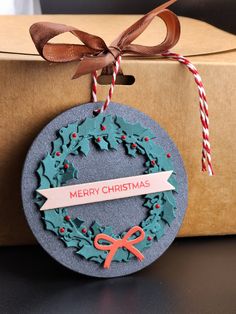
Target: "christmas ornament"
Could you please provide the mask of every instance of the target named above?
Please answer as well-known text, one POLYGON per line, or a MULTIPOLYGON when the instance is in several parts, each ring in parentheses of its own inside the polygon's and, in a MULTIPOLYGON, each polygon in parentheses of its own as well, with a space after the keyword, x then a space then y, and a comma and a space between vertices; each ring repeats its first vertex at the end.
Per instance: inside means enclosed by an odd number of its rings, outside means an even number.
POLYGON ((203 127, 202 170, 212 172, 208 126, 208 111, 205 93, 199 74, 193 65, 185 58, 168 51, 178 40, 180 32, 178 18, 170 11, 165 8, 175 1, 170 1, 148 13, 125 31, 108 47, 101 38, 64 25, 49 23, 35 23, 30 30, 32 38, 40 54, 48 61, 61 62, 80 60, 74 78, 92 72, 93 83, 92 88, 93 103, 75 107, 63 113, 49 123, 36 138, 29 151, 25 162, 22 179, 22 197, 26 217, 35 236, 48 253, 65 266, 78 272, 92 276, 103 277, 122 276, 139 270, 150 264, 164 252, 176 236, 182 222, 187 204, 187 180, 182 160, 177 149, 165 131, 154 121, 142 113, 130 107, 110 102, 120 66, 122 54, 136 54, 144 56, 159 55, 173 59, 185 64, 194 75, 199 90, 201 119, 203 127), (148 47, 132 44, 133 40, 139 36, 156 16, 162 17, 167 26, 167 36, 162 44, 152 47, 148 47), (104 103, 97 102, 97 70, 113 64, 113 78, 107 98, 104 103), (68 30, 80 39, 85 45, 55 44, 47 43, 50 39, 68 30))
MULTIPOLYGON (((130 107, 114 103, 109 103, 109 112, 94 116, 93 111, 100 107, 102 103, 92 103, 75 107, 63 113, 49 123, 41 132, 35 140, 26 158, 22 180, 22 194, 25 213, 34 235, 47 252, 64 265, 79 272, 93 276, 106 277, 125 275, 143 268, 154 261, 169 245, 173 240, 182 222, 187 204, 187 180, 182 160, 177 149, 164 130, 154 121, 144 114, 130 107), (40 210, 46 202, 44 197, 39 193, 44 189, 49 191, 56 187, 68 187, 72 189, 73 196, 72 200, 77 199, 82 200, 87 197, 88 189, 74 188, 77 184, 86 185, 105 182, 101 184, 105 193, 125 193, 125 189, 135 191, 142 190, 144 194, 131 197, 64 207, 40 210), (144 189, 148 189, 147 179, 137 179, 134 184, 130 183, 130 178, 153 175, 173 171, 168 179, 169 185, 166 191, 146 194, 144 189), (109 183, 113 180, 128 178, 128 182, 117 184, 109 183), (115 253, 110 260, 108 256, 110 252, 115 253), (134 247, 139 251, 134 253, 134 247), (134 239, 138 243, 131 243, 134 239), (73 191, 77 191, 76 197, 73 191), (136 122, 141 121, 142 125, 136 122)), ((100 194, 91 189, 97 199, 100 194)))

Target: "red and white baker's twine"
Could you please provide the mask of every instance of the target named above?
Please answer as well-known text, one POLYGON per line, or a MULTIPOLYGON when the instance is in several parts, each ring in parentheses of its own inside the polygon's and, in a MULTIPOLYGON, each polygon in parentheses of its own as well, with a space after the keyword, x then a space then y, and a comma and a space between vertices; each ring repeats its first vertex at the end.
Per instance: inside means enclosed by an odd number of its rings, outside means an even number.
POLYGON ((93 72, 92 77, 92 100, 93 102, 97 102, 97 72, 95 72, 97 71, 93 72))
MULTIPOLYGON (((107 108, 111 100, 114 90, 114 88, 117 76, 120 66, 121 60, 121 56, 118 56, 118 57, 115 62, 113 69, 112 80, 109 90, 108 95, 103 105, 98 111, 99 112, 104 112, 107 108)), ((97 88, 97 73, 96 71, 92 73, 92 81, 93 79, 92 87, 92 98, 93 102, 96 102, 97 100, 97 94, 96 96, 97 88)))
MULTIPOLYGON (((209 124, 208 105, 204 88, 201 78, 197 70, 193 64, 183 56, 168 51, 162 54, 162 56, 179 62, 185 65, 194 76, 198 89, 199 95, 200 113, 200 117, 202 125, 202 171, 208 171, 210 176, 214 174, 212 166, 211 155, 211 151, 209 137, 209 124)), ((120 65, 121 61, 121 56, 118 56, 115 63, 113 71, 112 80, 106 100, 102 107, 97 112, 104 112, 108 107, 112 97, 116 80, 120 65)), ((93 84, 92 82, 92 98, 95 103, 97 100, 97 72, 94 72, 92 75, 93 84)))
POLYGON ((197 70, 193 64, 188 60, 184 57, 178 54, 169 52, 167 52, 162 54, 162 56, 175 60, 185 65, 194 76, 196 84, 197 84, 199 94, 200 116, 202 127, 202 171, 206 171, 208 170, 209 175, 214 175, 213 171, 211 159, 211 151, 209 137, 209 124, 208 105, 204 88, 201 78, 197 70))

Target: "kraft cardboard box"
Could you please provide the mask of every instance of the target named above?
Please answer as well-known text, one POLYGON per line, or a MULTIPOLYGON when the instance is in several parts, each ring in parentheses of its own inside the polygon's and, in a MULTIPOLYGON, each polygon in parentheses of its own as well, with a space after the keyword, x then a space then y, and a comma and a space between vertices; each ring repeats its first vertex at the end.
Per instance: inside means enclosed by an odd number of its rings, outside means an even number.
MULTIPOLYGON (((133 75, 135 79, 134 85, 116 85, 113 100, 136 108, 151 116, 167 131, 177 145, 185 164, 189 181, 189 204, 186 216, 179 235, 186 236, 230 234, 236 233, 236 197, 234 192, 236 163, 235 132, 236 111, 234 105, 236 98, 236 38, 231 34, 226 33, 205 23, 187 18, 180 18, 182 29, 181 39, 173 51, 188 56, 198 69, 204 82, 209 102, 210 130, 215 176, 211 177, 200 172, 201 140, 201 127, 199 117, 198 92, 192 76, 183 65, 163 58, 123 58, 122 67, 124 75, 133 75)), ((108 44, 121 32, 140 17, 138 16, 115 16, 89 15, 77 16, 56 15, 52 16, 0 16, 0 107, 1 126, 0 147, 0 245, 28 244, 34 241, 23 215, 20 194, 20 183, 22 166, 28 149, 37 133, 54 117, 65 110, 77 104, 82 104, 90 101, 91 77, 87 75, 75 80, 70 80, 76 68, 76 63, 60 64, 49 64, 37 56, 24 54, 37 54, 28 32, 29 26, 34 22, 44 20, 72 25, 88 32, 101 36, 108 44)), ((159 21, 155 21, 149 28, 136 42, 141 44, 152 45, 163 39, 165 35, 165 26, 159 21)), ((108 91, 108 86, 98 85, 98 100, 104 100, 108 91)), ((77 42, 76 37, 66 34, 56 40, 60 42, 77 42)))

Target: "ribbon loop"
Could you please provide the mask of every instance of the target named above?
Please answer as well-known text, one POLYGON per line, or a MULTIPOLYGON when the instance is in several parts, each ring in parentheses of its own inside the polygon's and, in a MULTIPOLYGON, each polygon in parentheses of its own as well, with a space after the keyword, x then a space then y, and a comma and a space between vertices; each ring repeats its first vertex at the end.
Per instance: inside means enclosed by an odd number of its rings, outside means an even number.
POLYGON ((129 55, 152 56, 166 52, 176 44, 179 39, 180 33, 180 24, 177 16, 172 11, 165 9, 177 0, 170 0, 146 14, 120 34, 108 47, 103 39, 98 36, 84 32, 74 27, 61 24, 46 22, 41 22, 33 24, 30 28, 30 34, 38 52, 45 60, 52 62, 62 62, 79 61, 78 66, 73 78, 99 70, 115 62, 116 58, 120 55, 129 55), (154 46, 148 46, 133 44, 131 43, 140 36, 149 25, 155 17, 159 17, 165 22, 167 30, 166 37, 162 43, 154 46), (68 44, 48 43, 51 39, 65 32, 70 32, 80 40, 83 44, 68 44))
POLYGON ((157 9, 152 11, 148 13, 129 28, 126 31, 122 33, 121 39, 112 43, 112 45, 116 45, 122 48, 122 54, 136 54, 142 56, 152 56, 163 53, 163 52, 167 51, 171 48, 178 42, 180 35, 180 24, 178 18, 172 11, 165 9, 161 11, 159 6, 157 9), (164 41, 159 44, 152 46, 147 46, 135 44, 132 44, 133 41, 142 34, 156 16, 160 18, 164 21, 167 31, 164 41))
POLYGON ((109 268, 113 258, 119 248, 125 248, 129 251, 141 261, 144 257, 143 254, 133 245, 142 241, 145 237, 145 233, 142 228, 138 226, 134 226, 128 231, 122 239, 116 239, 106 234, 101 234, 103 233, 96 235, 96 236, 94 240, 94 245, 98 250, 109 251, 104 264, 104 268, 109 268), (137 238, 131 239, 130 238, 137 233, 137 232, 141 233, 136 237, 137 238), (111 244, 102 244, 98 242, 101 241, 106 241, 111 244))
POLYGON ((94 243, 96 248, 100 250, 110 250, 113 246, 116 241, 117 245, 119 241, 121 241, 122 240, 117 240, 111 237, 106 234, 98 234, 95 238, 94 243), (109 243, 110 244, 100 244, 99 241, 105 241, 109 243))
POLYGON ((102 38, 79 30, 73 27, 62 24, 53 23, 49 22, 40 22, 33 24, 30 28, 30 34, 35 45, 40 55, 46 60, 52 62, 67 62, 79 60, 85 55, 95 55, 103 51, 108 50, 108 48, 102 38), (84 45, 79 44, 49 43, 50 40, 57 36, 66 32, 70 32, 80 40, 84 45))

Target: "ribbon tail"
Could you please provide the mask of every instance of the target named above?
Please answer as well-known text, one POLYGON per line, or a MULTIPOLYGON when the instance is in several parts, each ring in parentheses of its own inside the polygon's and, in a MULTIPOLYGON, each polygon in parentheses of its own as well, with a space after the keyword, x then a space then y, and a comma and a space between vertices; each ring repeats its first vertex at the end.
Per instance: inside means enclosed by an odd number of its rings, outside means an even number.
POLYGON ((135 247, 132 245, 130 246, 127 247, 127 248, 133 255, 137 257, 137 260, 138 258, 140 262, 141 261, 144 259, 144 255, 135 247))
POLYGON ((116 246, 115 248, 111 249, 106 258, 104 264, 104 268, 106 269, 110 268, 110 265, 115 254, 117 250, 116 246))
POLYGON ((90 56, 85 56, 79 63, 76 71, 72 78, 73 79, 75 79, 81 76, 86 74, 90 74, 90 73, 101 69, 109 65, 113 62, 115 61, 114 58, 114 56, 109 52, 105 53, 107 54, 102 54, 98 56, 88 57, 90 56))

